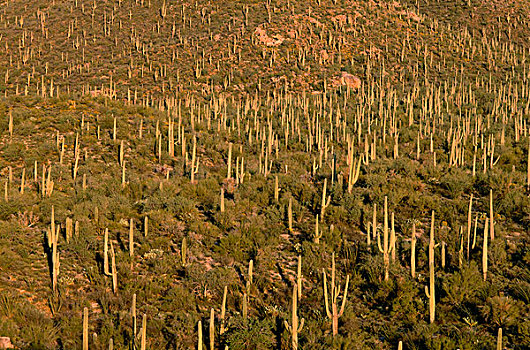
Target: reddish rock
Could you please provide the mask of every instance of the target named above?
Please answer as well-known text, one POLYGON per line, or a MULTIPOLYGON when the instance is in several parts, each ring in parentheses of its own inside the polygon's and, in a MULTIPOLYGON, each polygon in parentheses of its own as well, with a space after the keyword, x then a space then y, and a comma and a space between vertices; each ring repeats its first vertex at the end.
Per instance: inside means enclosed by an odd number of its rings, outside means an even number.
POLYGON ((341 15, 337 15, 333 17, 332 16, 332 21, 337 22, 343 25, 347 23, 348 17, 346 15, 342 14, 341 15))
POLYGON ((346 72, 342 72, 341 74, 340 81, 342 85, 346 85, 347 87, 355 90, 360 88, 361 86, 361 80, 357 76, 350 74, 346 72))
POLYGON ((273 35, 272 37, 267 34, 266 30, 258 26, 254 32, 261 44, 268 46, 278 46, 282 44, 284 40, 285 40, 283 36, 279 35, 273 35))
POLYGON ((14 349, 14 347, 12 343, 11 344, 11 339, 8 337, 0 337, 0 349, 14 349))
POLYGON ((351 89, 355 90, 360 88, 361 86, 361 79, 356 76, 343 71, 340 76, 335 76, 332 80, 332 86, 337 87, 342 86, 346 86, 351 89))

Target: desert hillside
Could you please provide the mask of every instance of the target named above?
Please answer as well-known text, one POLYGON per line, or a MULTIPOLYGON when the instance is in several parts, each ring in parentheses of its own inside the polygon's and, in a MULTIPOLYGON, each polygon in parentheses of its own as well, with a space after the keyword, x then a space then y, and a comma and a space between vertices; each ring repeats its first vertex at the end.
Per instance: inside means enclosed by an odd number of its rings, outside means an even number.
POLYGON ((272 349, 529 349, 530 339, 530 2, 519 0, 357 0, 278 1, 68 0, 5 0, 0 6, 0 135, 0 349, 272 349))

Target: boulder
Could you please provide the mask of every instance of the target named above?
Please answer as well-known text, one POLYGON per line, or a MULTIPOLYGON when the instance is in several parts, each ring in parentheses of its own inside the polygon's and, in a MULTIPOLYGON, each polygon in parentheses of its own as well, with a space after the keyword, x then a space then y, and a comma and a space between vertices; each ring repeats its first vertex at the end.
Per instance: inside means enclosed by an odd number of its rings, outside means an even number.
POLYGON ((279 35, 273 35, 272 37, 267 34, 266 30, 258 26, 254 32, 254 33, 258 38, 258 39, 262 45, 271 46, 278 46, 282 44, 284 40, 285 40, 283 36, 279 35))
POLYGON ((0 337, 0 349, 14 349, 14 347, 12 343, 11 344, 11 339, 8 337, 0 337))
POLYGON ((360 88, 361 86, 361 79, 356 76, 349 73, 343 71, 340 76, 335 79, 334 80, 334 84, 332 85, 339 85, 346 86, 351 89, 356 90, 360 88))

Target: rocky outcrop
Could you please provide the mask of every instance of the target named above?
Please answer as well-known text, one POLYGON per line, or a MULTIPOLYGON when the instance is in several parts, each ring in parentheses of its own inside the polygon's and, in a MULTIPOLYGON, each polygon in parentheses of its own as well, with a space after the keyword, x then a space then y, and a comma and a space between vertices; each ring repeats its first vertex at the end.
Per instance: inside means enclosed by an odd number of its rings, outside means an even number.
POLYGON ((8 337, 0 337, 0 349, 14 349, 14 347, 12 343, 11 344, 11 339, 8 337))

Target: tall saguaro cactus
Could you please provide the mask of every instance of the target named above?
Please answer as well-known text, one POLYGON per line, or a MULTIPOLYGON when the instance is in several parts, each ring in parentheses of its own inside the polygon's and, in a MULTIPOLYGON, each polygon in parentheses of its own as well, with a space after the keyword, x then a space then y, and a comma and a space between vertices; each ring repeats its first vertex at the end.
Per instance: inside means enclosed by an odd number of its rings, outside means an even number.
POLYGON ((324 214, 326 209, 329 205, 331 200, 331 196, 330 194, 327 198, 326 196, 327 188, 327 179, 324 179, 323 191, 322 195, 321 210, 320 216, 323 221, 324 217, 324 214))
POLYGON ((434 233, 434 211, 432 211, 431 224, 430 232, 429 253, 429 281, 430 279, 429 287, 425 286, 425 291, 426 295, 429 299, 429 307, 430 323, 433 323, 435 319, 435 287, 434 264, 434 250, 435 246, 434 233))
POLYGON ((315 224, 314 240, 314 243, 317 244, 319 244, 320 240, 321 237, 322 239, 322 232, 323 231, 319 230, 319 216, 317 213, 316 217, 315 224))
POLYGON ((492 189, 490 189, 490 197, 489 195, 490 205, 489 212, 490 216, 489 229, 490 237, 493 242, 494 238, 494 223, 493 204, 493 198, 492 189))
POLYGON ((227 286, 225 286, 224 289, 223 298, 222 302, 220 320, 221 318, 220 330, 219 332, 221 336, 222 336, 226 329, 225 328, 225 322, 226 308, 227 290, 227 286))
POLYGON ((230 179, 231 179, 231 172, 232 154, 232 143, 229 143, 228 157, 227 166, 227 180, 230 179))
POLYGON ((488 223, 489 223, 488 219, 486 219, 484 228, 483 241, 482 263, 483 277, 483 278, 485 282, 487 278, 488 262, 488 223))
POLYGON ((530 139, 529 137, 528 147, 527 154, 528 152, 527 159, 527 190, 530 190, 530 139))
POLYGON ((83 312, 83 335, 82 339, 83 345, 83 350, 87 350, 89 349, 88 344, 88 308, 86 307, 84 307, 83 312))
POLYGON ((213 308, 211 308, 209 324, 209 340, 210 350, 215 350, 215 312, 213 308))
POLYGON ((297 275, 297 279, 298 295, 299 300, 302 296, 302 256, 300 255, 298 256, 297 275))
POLYGON ((198 344, 197 349, 199 350, 203 350, 203 344, 202 327, 202 321, 199 320, 198 323, 197 327, 198 331, 198 344))
POLYGON ((142 323, 141 338, 140 349, 142 350, 146 350, 146 338, 147 318, 146 314, 143 314, 142 323))
POLYGON ((134 256, 134 225, 132 217, 129 222, 129 255, 132 259, 134 256))
POLYGON ((498 330, 497 337, 497 341, 496 350, 501 350, 503 349, 502 342, 502 328, 499 328, 498 330))
POLYGON ((469 262, 470 252, 470 242, 471 234, 472 214, 472 210, 473 194, 471 194, 469 204, 468 210, 467 225, 467 259, 469 262))
POLYGON ((110 244, 111 250, 110 248, 111 262, 111 263, 112 285, 114 294, 117 294, 118 290, 117 281, 117 271, 115 253, 114 248, 112 242, 110 244))
POLYGON ((415 223, 413 223, 412 228, 411 247, 411 275, 414 279, 415 278, 416 264, 416 240, 417 242, 416 235, 416 228, 415 223))
POLYGON ((360 156, 358 159, 353 160, 353 152, 352 155, 350 159, 349 169, 348 174, 349 174, 348 179, 348 193, 352 193, 353 186, 358 180, 360 172, 361 158, 360 156))
POLYGON ((292 199, 290 196, 288 206, 288 226, 289 232, 293 232, 293 222, 292 205, 292 199))
POLYGON ((52 254, 52 289, 54 293, 57 292, 58 278, 60 266, 60 260, 59 253, 57 249, 57 239, 59 235, 59 227, 57 227, 57 232, 53 233, 52 254))
POLYGON ((326 273, 324 268, 323 271, 323 277, 324 291, 325 307, 327 316, 332 320, 332 328, 333 336, 338 335, 338 320, 343 314, 347 298, 348 289, 349 281, 349 274, 347 277, 341 304, 340 311, 338 307, 338 298, 341 291, 340 284, 336 285, 335 282, 335 263, 334 252, 332 258, 331 285, 330 293, 331 301, 331 310, 329 304, 328 292, 327 283, 327 278, 326 273))
POLYGON ((383 240, 383 247, 381 247, 380 235, 377 235, 378 245, 380 252, 383 253, 384 265, 385 272, 384 279, 385 281, 389 279, 389 275, 390 255, 395 248, 395 235, 393 234, 389 243, 389 239, 388 210, 388 203, 387 196, 385 196, 384 203, 384 217, 383 240))
POLYGON ((108 228, 105 228, 104 239, 104 253, 103 257, 104 261, 104 274, 107 275, 111 275, 110 268, 109 268, 108 249, 108 228))
POLYGON ((303 318, 299 321, 297 313, 297 306, 298 288, 296 283, 293 287, 292 298, 293 299, 292 303, 292 307, 291 324, 289 324, 287 320, 283 321, 287 330, 291 333, 292 343, 292 350, 298 350, 298 334, 303 328, 305 319, 303 318))

